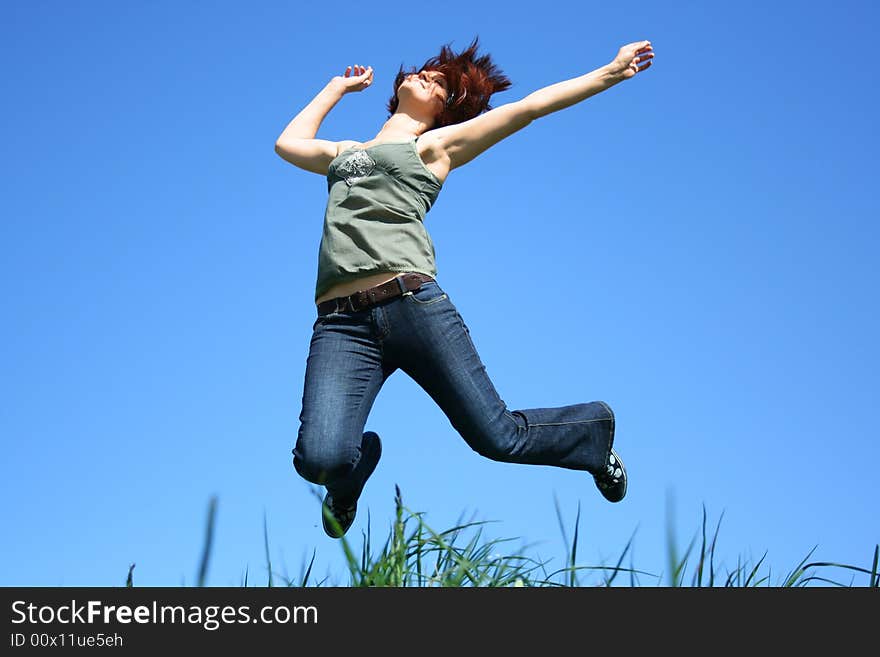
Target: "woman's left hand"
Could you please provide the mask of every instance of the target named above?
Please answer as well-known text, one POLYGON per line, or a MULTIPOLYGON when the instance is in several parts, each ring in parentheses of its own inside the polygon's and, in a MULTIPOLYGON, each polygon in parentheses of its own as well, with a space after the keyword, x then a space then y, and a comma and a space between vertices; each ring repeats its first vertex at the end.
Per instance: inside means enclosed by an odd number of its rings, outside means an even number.
POLYGON ((628 79, 634 76, 639 72, 643 71, 650 67, 652 58, 654 57, 653 50, 650 41, 639 41, 622 46, 617 55, 610 65, 613 72, 624 79, 628 79))

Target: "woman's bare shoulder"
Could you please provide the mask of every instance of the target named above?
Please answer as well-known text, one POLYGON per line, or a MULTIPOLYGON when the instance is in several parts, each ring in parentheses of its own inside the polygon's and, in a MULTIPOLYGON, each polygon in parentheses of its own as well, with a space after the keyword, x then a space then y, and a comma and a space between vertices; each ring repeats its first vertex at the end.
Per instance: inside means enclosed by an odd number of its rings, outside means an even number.
POLYGON ((336 141, 337 149, 337 156, 342 153, 346 150, 353 147, 360 147, 364 145, 362 143, 355 140, 342 140, 337 142, 336 141))

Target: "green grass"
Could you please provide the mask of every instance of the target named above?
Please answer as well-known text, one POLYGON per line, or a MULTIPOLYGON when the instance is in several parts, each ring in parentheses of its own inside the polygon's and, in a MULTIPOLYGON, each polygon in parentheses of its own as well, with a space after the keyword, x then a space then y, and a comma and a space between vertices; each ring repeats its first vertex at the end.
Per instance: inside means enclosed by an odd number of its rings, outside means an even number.
MULTIPOLYGON (((809 560, 816 548, 811 549, 796 566, 774 582, 764 554, 755 564, 739 557, 733 570, 716 565, 715 556, 721 522, 720 517, 709 538, 705 505, 703 510, 701 527, 680 556, 671 523, 667 522, 667 573, 652 573, 637 569, 632 563, 633 534, 613 564, 580 565, 577 558, 580 518, 579 504, 570 541, 558 502, 554 504, 566 549, 563 567, 552 569, 549 562, 526 554, 526 548, 513 549, 514 539, 489 538, 485 534, 486 522, 460 521, 450 529, 436 531, 423 520, 424 513, 413 512, 403 502, 399 488, 395 487, 395 515, 393 523, 381 544, 373 541, 369 515, 359 548, 354 546, 349 535, 339 540, 348 570, 350 587, 504 587, 645 586, 688 587, 804 587, 815 583, 845 587, 857 586, 880 587, 878 568, 879 545, 874 545, 871 569, 839 563, 809 560)), ((270 555, 267 521, 264 515, 264 538, 267 586, 303 587, 328 585, 328 577, 318 580, 314 577, 315 551, 296 580, 274 573, 270 555)), ((217 507, 216 497, 209 502, 203 553, 196 581, 198 586, 205 585, 213 542, 213 530, 217 507)), ((133 586, 133 563, 129 569, 125 586, 133 586)), ((249 586, 247 569, 242 577, 242 586, 249 586)))

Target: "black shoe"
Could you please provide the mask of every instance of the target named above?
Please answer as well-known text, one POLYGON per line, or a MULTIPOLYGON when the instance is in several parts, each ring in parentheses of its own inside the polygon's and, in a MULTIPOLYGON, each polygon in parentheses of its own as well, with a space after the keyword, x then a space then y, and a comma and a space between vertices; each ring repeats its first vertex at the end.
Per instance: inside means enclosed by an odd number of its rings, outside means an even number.
POLYGON ((613 448, 612 448, 609 455, 608 460, 603 471, 598 474, 594 475, 594 480, 601 494, 610 502, 619 502, 624 498, 627 488, 627 477, 624 464, 613 448))
POLYGON ((355 502, 350 506, 344 506, 340 507, 336 506, 330 493, 328 492, 324 499, 322 507, 322 522, 325 533, 332 538, 340 538, 345 534, 352 524, 355 518, 357 509, 357 503, 355 502), (330 517, 338 523, 339 527, 335 526, 330 517))
POLYGON ((358 474, 362 481, 361 488, 351 503, 337 503, 329 491, 325 496, 322 506, 322 522, 325 533, 332 538, 341 538, 351 526, 356 516, 357 508, 357 501, 363 489, 363 485, 374 470, 381 456, 381 442, 376 432, 368 431, 363 434, 361 450, 362 454, 357 466, 358 474))

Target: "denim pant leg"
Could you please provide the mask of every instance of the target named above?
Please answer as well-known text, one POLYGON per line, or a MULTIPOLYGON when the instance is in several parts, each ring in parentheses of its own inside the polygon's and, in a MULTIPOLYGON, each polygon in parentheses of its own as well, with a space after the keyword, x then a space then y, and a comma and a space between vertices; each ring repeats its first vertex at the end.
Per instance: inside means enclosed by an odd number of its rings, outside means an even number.
POLYGON ((317 484, 324 484, 336 501, 345 502, 359 498, 365 482, 357 467, 360 459, 364 426, 375 399, 384 382, 394 370, 385 368, 372 309, 357 312, 341 311, 318 317, 314 325, 306 368, 299 430, 294 455, 294 467, 303 478, 317 484))
POLYGON ((385 306, 390 332, 384 344, 388 358, 415 380, 438 404, 453 426, 475 451, 493 460, 516 463, 548 465, 597 473, 603 468, 614 439, 614 416, 609 406, 600 401, 558 407, 510 410, 498 394, 475 348, 468 329, 453 303, 437 283, 425 283, 418 290, 385 306))

